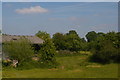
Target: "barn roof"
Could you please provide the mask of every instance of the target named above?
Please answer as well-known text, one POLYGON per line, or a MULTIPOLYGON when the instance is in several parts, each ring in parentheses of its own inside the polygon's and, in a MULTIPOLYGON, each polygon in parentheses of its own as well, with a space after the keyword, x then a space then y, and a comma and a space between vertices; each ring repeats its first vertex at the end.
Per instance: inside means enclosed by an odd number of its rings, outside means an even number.
POLYGON ((21 39, 27 39, 33 44, 41 44, 45 41, 40 38, 36 36, 30 36, 16 35, 2 35, 2 40, 3 44, 5 42, 13 41, 21 39))

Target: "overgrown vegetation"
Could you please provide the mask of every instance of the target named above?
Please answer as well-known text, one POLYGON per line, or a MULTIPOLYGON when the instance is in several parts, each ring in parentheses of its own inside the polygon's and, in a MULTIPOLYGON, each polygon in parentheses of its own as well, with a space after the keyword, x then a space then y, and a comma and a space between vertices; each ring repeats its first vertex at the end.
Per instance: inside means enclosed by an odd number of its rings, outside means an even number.
POLYGON ((106 34, 102 33, 101 34, 99 33, 96 34, 97 36, 96 40, 94 41, 89 42, 89 50, 92 50, 93 55, 90 57, 91 61, 93 61, 105 64, 106 63, 116 62, 119 63, 120 62, 119 58, 120 59, 119 45, 118 42, 119 42, 118 38, 120 35, 118 35, 119 31, 118 33, 112 32, 110 32, 106 34))
MULTIPOLYGON (((29 66, 31 68, 35 67, 38 68, 56 68, 58 64, 57 60, 56 62, 56 57, 74 56, 84 55, 88 55, 89 61, 94 62, 105 64, 108 63, 119 63, 120 61, 120 50, 118 50, 120 47, 119 41, 120 37, 120 33, 118 32, 112 32, 104 33, 100 32, 96 33, 95 31, 88 32, 86 35, 86 39, 79 36, 75 30, 70 30, 69 32, 64 34, 62 33, 55 33, 51 39, 50 35, 46 32, 39 31, 39 32, 35 35, 42 39, 44 40, 44 42, 41 46, 37 53, 37 57, 40 59, 38 61, 34 61, 33 62, 32 57, 35 56, 34 51, 31 45, 32 45, 29 41, 25 39, 26 40, 20 39, 22 40, 8 42, 3 45, 3 52, 8 54, 7 55, 10 57, 11 60, 18 60, 19 62, 18 66, 25 68, 26 68, 29 66)), ((87 60, 86 62, 88 62, 87 60)))
POLYGON ((49 34, 45 32, 40 31, 35 35, 44 40, 44 43, 42 45, 40 51, 39 49, 39 53, 40 61, 41 65, 44 65, 44 67, 50 67, 48 68, 56 67, 57 66, 56 57, 55 59, 56 50, 51 38, 50 39, 50 35, 49 34))
POLYGON ((7 57, 8 55, 11 60, 18 60, 19 64, 17 65, 19 66, 23 64, 23 62, 27 62, 31 61, 31 58, 34 54, 34 52, 31 46, 29 41, 25 39, 21 39, 17 41, 12 41, 8 42, 3 45, 3 52, 7 57))
POLYGON ((47 69, 42 69, 38 68, 27 70, 17 70, 13 68, 3 68, 2 74, 3 76, 3 78, 118 78, 118 64, 109 64, 103 65, 96 63, 87 62, 86 60, 88 56, 86 55, 79 55, 75 56, 70 56, 60 57, 56 57, 58 63, 59 61, 60 65, 56 68, 49 69, 45 68, 47 69))
POLYGON ((83 45, 84 43, 83 39, 79 37, 76 31, 75 30, 70 30, 72 31, 68 31, 70 32, 65 34, 59 33, 57 33, 53 35, 53 41, 55 45, 57 50, 65 50, 74 51, 78 51, 83 50, 83 49, 85 45, 83 45))
MULTIPOLYGON (((70 32, 65 34, 59 33, 57 33, 53 35, 53 41, 58 51, 62 50, 66 50, 70 51, 74 52, 75 55, 75 52, 82 51, 91 51, 93 54, 89 57, 90 61, 97 62, 104 64, 108 63, 115 62, 119 63, 120 59, 119 61, 120 57, 120 53, 119 50, 118 50, 120 46, 119 43, 120 33, 118 32, 112 32, 104 33, 100 32, 96 33, 95 31, 88 32, 86 35, 86 37, 87 41, 86 42, 84 38, 80 38, 77 34, 77 32, 73 30, 70 30, 72 31, 68 31, 70 32)), ((70 53, 72 52, 68 52, 70 53)))

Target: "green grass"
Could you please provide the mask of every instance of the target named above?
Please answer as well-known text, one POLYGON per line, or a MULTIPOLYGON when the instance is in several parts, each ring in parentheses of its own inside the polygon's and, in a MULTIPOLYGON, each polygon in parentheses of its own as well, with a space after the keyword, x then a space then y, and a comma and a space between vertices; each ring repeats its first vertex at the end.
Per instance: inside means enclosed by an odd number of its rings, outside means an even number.
POLYGON ((118 65, 116 64, 109 64, 103 65, 95 63, 91 63, 86 61, 87 56, 86 55, 82 55, 80 56, 75 56, 61 57, 57 57, 57 61, 60 63, 60 67, 59 65, 56 69, 52 68, 54 69, 38 69, 22 70, 17 70, 12 68, 10 69, 4 69, 3 72, 3 77, 8 78, 117 78, 118 72, 118 65))

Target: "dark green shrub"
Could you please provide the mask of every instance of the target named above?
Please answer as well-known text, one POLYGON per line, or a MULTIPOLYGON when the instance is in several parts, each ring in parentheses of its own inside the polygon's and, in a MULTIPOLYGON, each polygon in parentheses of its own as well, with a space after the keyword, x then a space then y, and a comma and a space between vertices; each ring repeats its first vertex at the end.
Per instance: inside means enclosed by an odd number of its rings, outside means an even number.
POLYGON ((109 54, 107 54, 103 52, 96 52, 98 53, 94 53, 90 58, 91 61, 98 62, 103 64, 110 63, 110 58, 109 54))
POLYGON ((112 41, 107 41, 109 40, 102 42, 101 41, 100 45, 98 45, 99 48, 94 49, 93 54, 90 58, 91 61, 97 62, 105 64, 106 63, 114 62, 118 60, 118 54, 117 50, 113 45, 111 42, 112 41))
POLYGON ((25 39, 20 39, 20 40, 8 42, 3 45, 3 52, 7 55, 8 55, 11 60, 18 60, 19 63, 17 64, 21 65, 23 62, 27 62, 31 60, 31 58, 34 54, 34 52, 31 46, 29 41, 25 39))
POLYGON ((117 50, 113 53, 115 53, 112 57, 115 63, 120 63, 120 49, 115 49, 117 50))

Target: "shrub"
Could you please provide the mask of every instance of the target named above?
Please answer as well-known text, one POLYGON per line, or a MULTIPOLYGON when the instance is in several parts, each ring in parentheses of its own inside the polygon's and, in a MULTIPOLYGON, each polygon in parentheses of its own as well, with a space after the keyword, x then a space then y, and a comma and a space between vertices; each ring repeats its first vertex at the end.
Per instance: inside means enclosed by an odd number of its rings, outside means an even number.
POLYGON ((102 42, 101 45, 97 46, 100 48, 98 49, 94 49, 93 54, 90 58, 91 61, 93 61, 105 64, 107 63, 114 62, 118 61, 118 53, 116 48, 112 45, 110 41, 107 40, 107 41, 102 42))
POLYGON ((20 40, 8 42, 3 45, 3 52, 10 57, 10 59, 14 60, 18 60, 19 63, 17 64, 21 65, 22 62, 26 62, 30 61, 30 60, 34 53, 34 51, 33 51, 29 41, 25 39, 20 39, 20 40))
POLYGON ((57 63, 56 60, 55 56, 56 52, 55 47, 51 39, 47 39, 43 44, 41 47, 40 52, 39 50, 40 55, 39 53, 40 57, 40 64, 41 62, 43 66, 44 64, 45 68, 46 66, 51 67, 55 67, 57 63))
POLYGON ((112 57, 115 63, 120 63, 120 49, 115 49, 117 50, 113 53, 115 53, 112 57))
POLYGON ((42 38, 44 40, 44 43, 42 45, 39 51, 40 62, 39 60, 40 64, 41 64, 40 67, 47 67, 50 68, 50 67, 56 67, 57 66, 56 58, 55 58, 56 50, 54 44, 51 38, 50 38, 50 35, 47 33, 42 31, 40 31, 35 35, 38 36, 39 38, 42 38), (42 66, 41 65, 42 65, 42 66))

